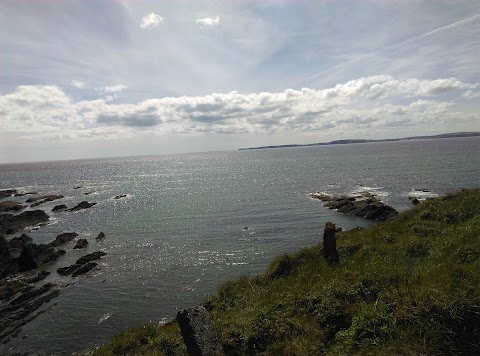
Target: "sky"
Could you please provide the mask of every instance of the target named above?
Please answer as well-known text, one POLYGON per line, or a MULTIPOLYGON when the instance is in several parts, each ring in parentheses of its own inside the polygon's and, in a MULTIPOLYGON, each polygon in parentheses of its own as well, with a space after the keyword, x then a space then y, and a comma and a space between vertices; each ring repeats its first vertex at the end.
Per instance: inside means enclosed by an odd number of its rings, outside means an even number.
POLYGON ((310 143, 353 138, 376 139, 480 130, 480 1, 404 0, 269 0, 188 0, 0 0, 0 163, 223 150, 265 145, 310 143))

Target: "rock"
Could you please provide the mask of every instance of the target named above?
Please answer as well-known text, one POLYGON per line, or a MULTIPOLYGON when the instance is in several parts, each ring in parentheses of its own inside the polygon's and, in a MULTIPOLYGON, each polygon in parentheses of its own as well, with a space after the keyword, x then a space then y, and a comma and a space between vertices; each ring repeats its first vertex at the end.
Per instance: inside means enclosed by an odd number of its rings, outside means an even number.
POLYGON ((76 261, 76 264, 83 264, 88 263, 95 260, 99 259, 104 256, 106 255, 106 253, 102 251, 98 251, 91 253, 84 256, 80 258, 76 261))
POLYGON ((223 350, 216 336, 214 328, 207 311, 202 305, 197 307, 188 309, 181 311, 177 314, 177 318, 181 331, 182 336, 186 345, 189 356, 190 355, 215 356, 224 354, 223 350))
POLYGON ((88 241, 85 239, 79 239, 77 243, 74 247, 73 249, 81 249, 87 246, 88 245, 88 241))
POLYGON ((57 235, 56 239, 50 243, 51 246, 56 247, 66 244, 68 242, 69 242, 74 239, 78 236, 78 234, 74 232, 66 232, 68 233, 64 233, 57 235))
POLYGON ((5 190, 0 190, 0 199, 6 198, 11 196, 19 192, 15 189, 3 189, 5 190))
POLYGON ((7 234, 11 234, 16 232, 28 226, 32 226, 49 220, 49 216, 42 210, 36 210, 32 211, 27 211, 22 213, 18 215, 6 214, 0 214, 0 236, 7 234))
POLYGON ((52 201, 60 199, 65 197, 62 195, 46 195, 48 196, 44 196, 26 199, 28 200, 25 202, 34 202, 31 206, 31 207, 35 207, 41 204, 52 201))
POLYGON ((64 275, 71 275, 74 277, 87 272, 98 265, 92 261, 100 258, 107 254, 102 251, 98 251, 84 256, 77 260, 76 263, 70 266, 59 268, 57 269, 57 273, 64 275))
POLYGON ((54 195, 47 195, 35 197, 29 198, 25 201, 28 202, 36 202, 40 200, 47 201, 51 201, 63 198, 65 197, 62 195, 58 195, 52 194, 54 195))
POLYGON ((97 240, 105 238, 106 235, 102 232, 100 232, 96 238, 97 240))
POLYGON ((409 199, 412 204, 412 205, 416 205, 420 204, 420 201, 416 198, 411 198, 413 199, 409 199))
POLYGON ((83 201, 76 206, 68 210, 71 211, 76 211, 89 208, 97 204, 98 203, 90 203, 86 201, 83 201))
POLYGON ((13 195, 16 197, 28 195, 35 195, 39 193, 35 192, 20 192, 22 193, 17 193, 13 195))
POLYGON ((310 197, 314 199, 318 199, 325 202, 324 206, 330 209, 334 209, 343 214, 352 215, 367 218, 365 219, 383 221, 391 219, 399 213, 395 209, 382 203, 377 197, 368 192, 363 192, 358 195, 353 197, 349 196, 334 197, 323 194, 315 193, 310 194, 310 197))
POLYGON ((62 250, 55 250, 50 244, 34 244, 29 236, 24 234, 19 237, 15 238, 8 242, 3 239, 0 242, 0 278, 8 276, 12 274, 23 272, 35 269, 56 259, 66 252, 62 250))
POLYGON ((76 277, 77 276, 85 273, 97 266, 97 263, 93 262, 89 262, 89 263, 82 265, 72 274, 72 277, 76 277))
POLYGON ((76 190, 77 189, 81 189, 84 187, 80 186, 75 186, 77 187, 72 188, 76 190))
POLYGON ((323 235, 323 245, 324 247, 323 251, 325 259, 330 263, 339 263, 339 257, 336 245, 336 231, 335 224, 331 222, 326 222, 323 235))
POLYGON ((63 211, 68 209, 67 205, 63 204, 59 205, 56 205, 52 210, 52 212, 63 211))
POLYGON ((91 192, 84 192, 83 195, 89 195, 94 193, 94 191, 89 191, 91 192))
POLYGON ((21 210, 25 208, 21 203, 13 201, 3 201, 5 202, 0 202, 0 212, 17 211, 21 210))
POLYGON ((113 198, 116 200, 127 197, 127 195, 125 194, 121 194, 123 195, 118 195, 113 198))

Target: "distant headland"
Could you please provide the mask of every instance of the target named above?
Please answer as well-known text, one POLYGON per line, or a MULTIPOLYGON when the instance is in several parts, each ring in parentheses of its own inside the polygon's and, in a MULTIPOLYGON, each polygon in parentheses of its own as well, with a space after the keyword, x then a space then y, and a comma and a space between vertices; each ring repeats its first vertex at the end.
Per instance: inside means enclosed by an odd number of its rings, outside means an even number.
POLYGON ((265 146, 246 148, 241 148, 238 150, 248 150, 267 149, 280 148, 303 147, 315 146, 338 145, 345 144, 364 143, 385 142, 389 142, 409 140, 435 139, 452 138, 467 137, 480 136, 480 132, 459 132, 457 133, 448 133, 430 136, 415 136, 402 138, 384 139, 371 140, 365 139, 348 139, 338 140, 327 142, 322 143, 300 144, 293 144, 277 145, 265 146))

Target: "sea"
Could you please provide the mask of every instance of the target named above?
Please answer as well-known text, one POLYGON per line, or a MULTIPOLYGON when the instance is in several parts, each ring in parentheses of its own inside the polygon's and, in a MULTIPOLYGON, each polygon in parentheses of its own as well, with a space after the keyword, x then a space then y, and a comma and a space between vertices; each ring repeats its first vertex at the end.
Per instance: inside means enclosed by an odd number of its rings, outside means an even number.
MULTIPOLYGON (((471 137, 271 149, 162 155, 13 164, 0 164, 0 189, 14 188, 46 194, 63 194, 65 198, 38 206, 50 215, 49 225, 26 230, 36 243, 49 243, 61 232, 76 232, 90 243, 85 250, 73 250, 74 241, 64 247, 68 253, 43 269, 52 272, 45 281, 61 285, 63 289, 60 295, 42 308, 43 313, 24 326, 23 330, 15 339, 0 347, 0 353, 19 353, 30 352, 61 355, 91 350, 126 329, 146 323, 162 324, 174 318, 180 310, 200 304, 224 283, 241 275, 253 276, 264 272, 273 258, 321 242, 324 222, 331 221, 346 230, 359 226, 366 227, 373 223, 362 218, 345 216, 323 207, 321 201, 309 199, 308 193, 316 192, 340 195, 366 191, 376 194, 382 201, 398 210, 410 208, 409 197, 426 198, 480 185, 480 137, 471 137), (81 255, 102 249, 108 255, 101 259, 99 269, 75 278, 59 276, 55 269, 73 264, 81 255), (61 203, 71 207, 83 200, 98 203, 93 208, 74 212, 51 212, 52 207, 61 203), (107 235, 102 241, 94 238, 102 231, 107 235), (119 199, 113 199, 118 195, 127 195, 119 199)), ((29 196, 25 196, 13 198, 23 203, 29 196)))

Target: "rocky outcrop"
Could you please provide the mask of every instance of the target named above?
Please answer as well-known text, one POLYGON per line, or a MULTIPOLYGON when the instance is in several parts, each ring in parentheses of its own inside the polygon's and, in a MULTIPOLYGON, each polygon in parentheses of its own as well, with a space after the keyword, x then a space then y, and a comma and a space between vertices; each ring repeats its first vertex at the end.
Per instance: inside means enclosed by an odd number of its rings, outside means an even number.
POLYGON ((223 349, 218 340, 207 310, 202 305, 197 307, 188 309, 181 311, 177 314, 177 320, 189 355, 215 356, 224 355, 223 349))
POLYGON ((56 205, 53 209, 52 207, 52 212, 64 211, 68 209, 67 205, 63 204, 59 205, 56 205))
POLYGON ((395 209, 383 203, 375 196, 368 192, 362 192, 352 196, 344 196, 336 197, 321 193, 310 193, 311 198, 320 200, 324 202, 324 206, 330 209, 334 209, 339 212, 348 215, 352 215, 365 218, 371 220, 385 221, 394 218, 398 213, 395 209))
POLYGON ((98 263, 92 262, 102 257, 107 254, 102 251, 98 251, 84 256, 77 260, 75 264, 57 269, 57 273, 64 275, 72 275, 73 278, 77 276, 85 273, 96 267, 98 263))
POLYGON ((0 190, 0 199, 3 199, 11 196, 18 193, 19 192, 15 189, 3 189, 5 190, 0 190))
POLYGON ((14 196, 17 197, 28 195, 35 195, 39 193, 37 192, 18 192, 20 193, 15 193, 14 196))
POLYGON ((69 242, 74 239, 78 236, 78 234, 74 232, 68 232, 64 233, 58 234, 55 240, 50 243, 51 246, 56 247, 63 245, 69 242))
POLYGON ((60 291, 55 284, 49 283, 39 286, 34 285, 43 279, 50 273, 41 271, 23 275, 18 275, 0 280, 0 342, 4 344, 21 332, 23 325, 32 320, 45 311, 34 313, 40 307, 60 294, 60 291))
POLYGON ((90 203, 86 201, 83 201, 76 206, 68 210, 71 211, 76 211, 89 208, 92 207, 98 203, 90 203))
POLYGON ((98 240, 105 238, 105 236, 106 236, 104 232, 100 232, 96 238, 98 240))
POLYGON ((4 236, 6 234, 12 234, 28 226, 31 226, 48 221, 49 217, 43 210, 36 210, 32 211, 27 211, 17 215, 7 214, 0 214, 0 236, 4 236))
POLYGON ((3 278, 12 274, 23 272, 38 268, 40 266, 51 262, 66 252, 62 250, 56 250, 51 244, 34 244, 28 235, 24 234, 7 242, 4 238, 0 238, 0 278, 3 278))
POLYGON ((34 197, 30 198, 25 201, 28 202, 33 202, 33 205, 32 203, 31 207, 35 207, 41 204, 52 201, 60 199, 65 197, 62 195, 44 195, 46 196, 34 197))
POLYGON ((21 203, 13 201, 3 201, 5 202, 0 202, 0 213, 12 211, 19 211, 25 208, 21 203))
POLYGON ((106 253, 102 251, 98 251, 91 253, 84 256, 80 258, 76 261, 76 264, 83 264, 88 263, 95 260, 99 259, 104 256, 106 255, 106 253))
POLYGON ((121 194, 123 195, 118 195, 113 198, 116 200, 127 197, 127 195, 125 194, 121 194))
POLYGON ((88 245, 88 241, 87 240, 83 238, 84 239, 79 239, 73 249, 80 249, 84 248, 88 245))

